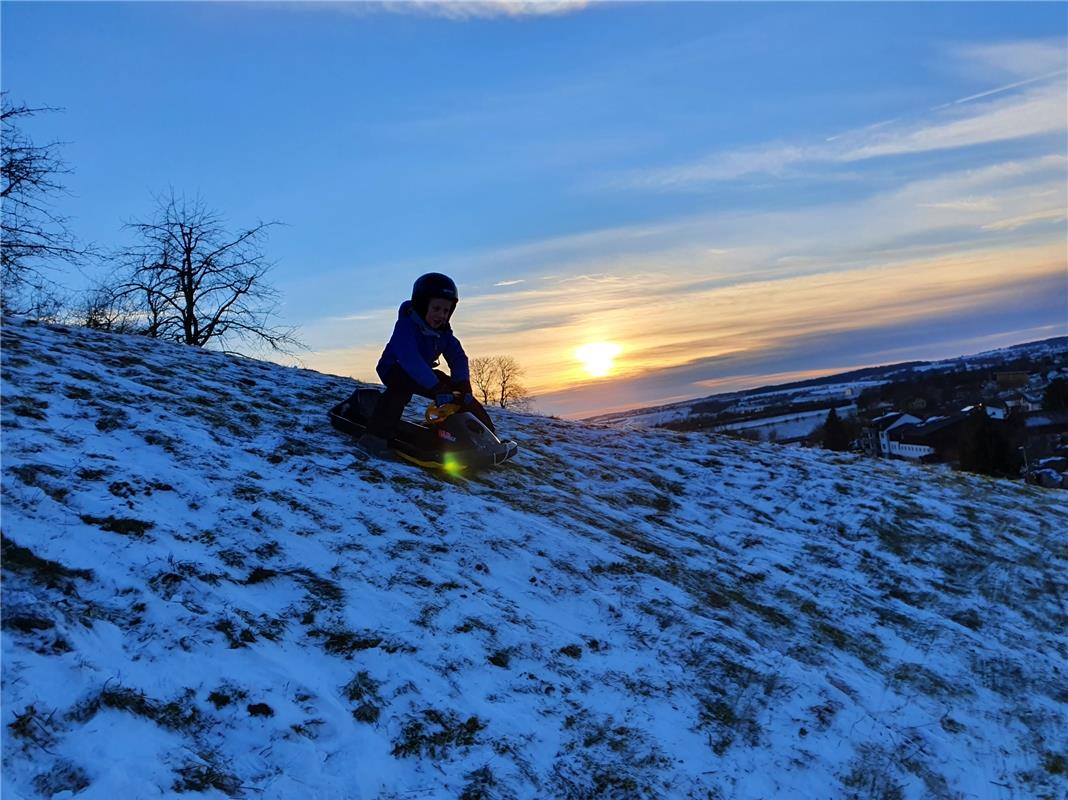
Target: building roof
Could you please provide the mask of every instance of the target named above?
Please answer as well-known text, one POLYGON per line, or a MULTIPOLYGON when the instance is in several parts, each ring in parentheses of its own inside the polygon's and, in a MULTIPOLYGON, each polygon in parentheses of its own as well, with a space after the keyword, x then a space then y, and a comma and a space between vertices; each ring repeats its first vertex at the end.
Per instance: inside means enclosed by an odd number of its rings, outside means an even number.
POLYGON ((938 433, 943 432, 960 424, 968 417, 964 413, 947 416, 933 417, 923 423, 902 425, 892 433, 892 438, 901 442, 921 443, 938 433))

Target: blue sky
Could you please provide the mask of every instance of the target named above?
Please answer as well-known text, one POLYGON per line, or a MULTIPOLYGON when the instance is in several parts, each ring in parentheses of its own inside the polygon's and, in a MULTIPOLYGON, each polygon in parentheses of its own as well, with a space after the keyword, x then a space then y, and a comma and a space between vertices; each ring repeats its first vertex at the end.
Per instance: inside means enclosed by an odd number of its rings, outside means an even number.
POLYGON ((497 4, 199 3, 2 3, 2 85, 12 99, 65 110, 36 118, 28 129, 36 140, 61 139, 73 173, 59 207, 81 237, 107 247, 125 242, 122 222, 150 214, 154 195, 173 189, 202 198, 236 226, 279 219, 267 242, 286 322, 301 326, 306 366, 367 379, 414 277, 433 269, 454 275, 463 296, 454 324, 470 355, 515 354, 543 411, 575 416, 904 359, 945 357, 1068 332, 1066 82, 1068 11, 1063 3, 646 3, 542 5, 497 4), (614 342, 622 349, 609 376, 593 379, 573 355, 577 346, 614 342))

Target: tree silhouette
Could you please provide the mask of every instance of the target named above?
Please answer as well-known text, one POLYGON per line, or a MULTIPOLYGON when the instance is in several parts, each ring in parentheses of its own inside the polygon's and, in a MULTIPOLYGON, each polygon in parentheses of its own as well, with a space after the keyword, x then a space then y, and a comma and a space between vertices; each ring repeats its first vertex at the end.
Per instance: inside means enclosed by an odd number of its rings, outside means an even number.
POLYGON ((495 355, 470 359, 470 375, 473 392, 484 405, 496 405, 502 408, 523 409, 529 407, 532 399, 520 380, 523 370, 515 357, 504 355, 495 355))
POLYGON ((850 436, 848 428, 839 417, 835 408, 831 408, 828 414, 823 427, 823 448, 835 451, 845 451, 849 449, 850 443, 850 436))
POLYGON ((1019 469, 1019 460, 1009 438, 1007 427, 992 420, 984 410, 978 409, 970 414, 962 426, 959 443, 960 459, 960 468, 964 470, 994 476, 1015 476, 1019 469))
POLYGON ((226 349, 237 341, 267 345, 271 349, 284 351, 299 346, 292 329, 272 326, 279 293, 265 281, 271 268, 261 248, 268 228, 278 223, 260 223, 235 232, 226 230, 218 214, 208 209, 199 199, 192 201, 172 195, 160 200, 153 220, 126 225, 138 235, 139 243, 118 253, 120 274, 111 294, 115 303, 133 303, 142 322, 142 330, 146 335, 197 346, 214 344, 226 349))
POLYGON ((41 317, 53 316, 58 312, 60 287, 47 274, 56 262, 78 264, 90 252, 79 245, 68 227, 68 220, 52 209, 52 197, 65 191, 59 177, 70 172, 59 154, 60 142, 36 146, 20 128, 21 121, 38 113, 58 110, 10 103, 5 92, 0 101, 0 198, 2 205, 0 221, 0 305, 5 313, 18 313, 41 317))
POLYGON ((1044 392, 1042 404, 1043 411, 1068 411, 1068 378, 1057 378, 1049 383, 1044 392))

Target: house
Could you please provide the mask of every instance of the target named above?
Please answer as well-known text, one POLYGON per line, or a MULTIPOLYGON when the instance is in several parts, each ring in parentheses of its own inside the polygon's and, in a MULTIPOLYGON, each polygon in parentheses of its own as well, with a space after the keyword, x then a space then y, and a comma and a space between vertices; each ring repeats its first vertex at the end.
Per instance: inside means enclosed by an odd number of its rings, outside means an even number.
POLYGON ((889 436, 891 431, 903 425, 916 424, 922 422, 919 418, 912 415, 899 412, 891 412, 872 420, 870 424, 864 429, 862 436, 862 445, 864 450, 868 455, 890 457, 891 453, 891 440, 889 436))
POLYGON ((959 446, 961 427, 968 416, 968 411, 948 416, 932 417, 925 421, 897 426, 889 434, 888 455, 916 460, 935 461, 956 461, 959 457, 959 446))
POLYGON ((989 417, 996 420, 1003 421, 1007 419, 1011 410, 1006 403, 1002 402, 983 403, 983 407, 989 417))
POLYGON ((1026 413, 1023 418, 1025 441, 1024 439, 1025 456, 1033 459, 1056 453, 1068 444, 1068 411, 1037 411, 1026 413))
POLYGON ((1041 411, 1043 408, 1043 396, 1041 392, 1037 391, 1023 391, 1021 395, 1023 402, 1023 409, 1029 411, 1041 411))

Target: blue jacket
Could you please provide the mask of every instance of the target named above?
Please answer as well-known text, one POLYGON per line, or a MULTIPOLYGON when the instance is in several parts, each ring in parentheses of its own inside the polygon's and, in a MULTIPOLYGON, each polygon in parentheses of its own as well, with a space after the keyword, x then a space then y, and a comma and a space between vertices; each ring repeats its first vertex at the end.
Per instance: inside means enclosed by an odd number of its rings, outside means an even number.
POLYGON ((380 378, 384 381, 391 368, 398 364, 414 381, 427 390, 433 389, 439 382, 433 370, 442 354, 450 368, 452 379, 459 381, 469 381, 468 357, 447 323, 440 329, 434 330, 413 309, 411 301, 405 301, 400 307, 393 333, 383 352, 376 369, 380 378))

